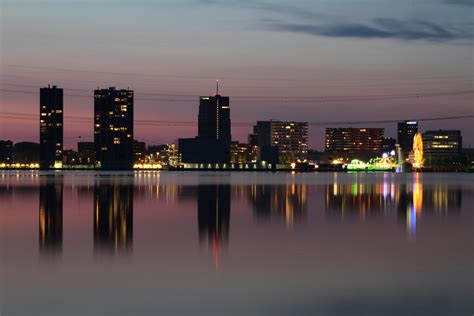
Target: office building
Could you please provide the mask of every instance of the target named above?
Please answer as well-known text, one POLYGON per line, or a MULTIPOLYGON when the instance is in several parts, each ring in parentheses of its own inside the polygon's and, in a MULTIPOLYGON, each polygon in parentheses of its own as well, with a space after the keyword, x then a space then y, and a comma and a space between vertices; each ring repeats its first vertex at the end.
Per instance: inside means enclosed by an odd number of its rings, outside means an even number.
POLYGON ((462 152, 462 140, 461 131, 457 130, 434 130, 430 131, 426 131, 423 135, 423 147, 424 157, 429 158, 451 158, 458 157, 462 152))
POLYGON ((400 122, 398 123, 397 140, 404 155, 405 155, 406 158, 411 150, 412 150, 413 146, 413 140, 415 135, 418 131, 418 122, 414 121, 403 121, 405 122, 400 122))
POLYGON ((102 169, 107 170, 126 170, 132 168, 133 158, 133 116, 134 94, 133 90, 125 89, 118 90, 113 87, 106 89, 94 90, 94 133, 95 155, 96 164, 102 169))
POLYGON ((63 152, 63 89, 59 88, 56 86, 49 86, 40 89, 40 168, 44 170, 56 168, 62 168, 63 152))
POLYGON ((325 145, 325 151, 330 154, 338 157, 333 158, 356 158, 363 159, 375 157, 380 155, 382 148, 382 142, 384 135, 384 128, 354 128, 350 127, 348 128, 326 128, 325 145))
POLYGON ((268 157, 278 155, 280 163, 304 162, 307 160, 308 148, 308 122, 294 122, 276 121, 272 120, 270 121, 258 121, 254 127, 252 136, 248 136, 252 139, 256 139, 257 145, 259 149, 259 160, 264 160, 268 161, 268 157))
POLYGON ((8 164, 13 162, 13 142, 9 140, 0 140, 0 163, 3 163, 8 164))
POLYGON ((187 163, 230 163, 231 133, 230 106, 229 97, 219 95, 218 86, 215 96, 201 96, 200 100, 198 120, 198 136, 194 138, 178 140, 178 145, 181 156, 181 161, 187 163))

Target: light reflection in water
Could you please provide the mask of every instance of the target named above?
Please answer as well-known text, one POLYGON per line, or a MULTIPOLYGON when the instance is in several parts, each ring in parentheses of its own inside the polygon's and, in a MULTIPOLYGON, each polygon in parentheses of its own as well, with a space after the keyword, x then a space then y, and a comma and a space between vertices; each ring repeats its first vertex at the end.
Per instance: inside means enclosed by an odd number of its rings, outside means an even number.
POLYGON ((103 181, 97 180, 94 187, 94 248, 96 253, 105 253, 110 254, 125 253, 131 251, 133 246, 133 201, 134 189, 133 184, 128 183, 124 184, 117 179, 112 179, 109 181, 103 181))
POLYGON ((39 247, 41 255, 60 255, 62 251, 63 231, 63 187, 62 176, 59 175, 53 176, 42 177, 40 181, 39 192, 39 247))

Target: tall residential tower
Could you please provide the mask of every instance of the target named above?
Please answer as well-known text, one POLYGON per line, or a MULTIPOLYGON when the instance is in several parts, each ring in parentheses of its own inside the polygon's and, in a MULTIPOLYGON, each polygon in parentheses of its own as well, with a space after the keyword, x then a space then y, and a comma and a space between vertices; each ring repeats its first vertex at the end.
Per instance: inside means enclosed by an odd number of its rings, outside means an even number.
POLYGON ((62 167, 63 153, 63 90, 54 85, 52 87, 48 85, 48 87, 40 88, 40 168, 44 170, 62 167))
POLYGON ((126 170, 132 168, 133 156, 133 106, 134 94, 133 90, 125 89, 118 90, 113 87, 106 89, 99 89, 94 91, 94 142, 96 163, 104 170, 126 170))

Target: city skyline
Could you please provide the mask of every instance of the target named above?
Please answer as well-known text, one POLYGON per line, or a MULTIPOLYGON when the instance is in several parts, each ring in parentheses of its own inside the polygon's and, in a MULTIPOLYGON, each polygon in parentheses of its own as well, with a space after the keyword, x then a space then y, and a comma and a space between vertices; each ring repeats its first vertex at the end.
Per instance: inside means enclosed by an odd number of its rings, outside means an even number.
MULTIPOLYGON (((365 1, 359 4, 295 1, 290 5, 282 1, 263 2, 249 0, 237 3, 233 1, 136 1, 131 5, 121 1, 6 1, 2 2, 2 37, 0 138, 21 141, 37 139, 38 123, 5 115, 11 112, 33 115, 37 113, 37 88, 52 83, 64 88, 65 124, 69 126, 64 135, 65 149, 72 148, 80 135, 83 140, 93 140, 92 121, 77 121, 71 117, 93 117, 93 95, 89 92, 98 87, 129 87, 136 91, 136 119, 149 119, 161 121, 194 121, 198 111, 197 96, 213 93, 213 80, 221 79, 223 92, 232 98, 232 122, 248 122, 260 120, 324 121, 402 120, 471 114, 473 81, 472 26, 472 7, 469 2, 434 0, 402 6, 392 4, 388 1, 365 1), (302 102, 300 98, 329 96, 333 100, 318 99, 312 102, 302 102), (125 15, 142 23, 124 22, 113 17, 125 15), (215 21, 201 18, 211 13, 215 21), (431 93, 442 94, 427 97, 431 93)), ((135 131, 135 138, 151 144, 169 143, 179 138, 196 136, 197 125, 153 127, 141 125, 135 131)), ((474 146, 474 133, 469 119, 438 122, 420 122, 420 130, 447 129, 461 129, 466 147, 474 146)), ((324 126, 309 126, 310 147, 321 150, 324 145, 324 126)), ((244 141, 251 130, 251 126, 233 126, 232 133, 234 139, 244 141)), ((380 124, 388 136, 396 137, 396 126, 380 124)))

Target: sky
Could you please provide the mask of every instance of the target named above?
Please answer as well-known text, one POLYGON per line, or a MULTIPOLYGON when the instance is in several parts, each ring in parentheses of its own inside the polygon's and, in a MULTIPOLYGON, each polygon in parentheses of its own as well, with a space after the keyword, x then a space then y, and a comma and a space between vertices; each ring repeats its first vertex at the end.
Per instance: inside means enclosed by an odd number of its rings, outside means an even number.
MULTIPOLYGON (((290 1, 218 0, 0 0, 0 139, 38 141, 39 88, 52 83, 64 88, 65 148, 74 148, 77 140, 93 140, 93 89, 112 86, 135 89, 135 119, 161 121, 154 125, 135 124, 135 138, 151 144, 171 142, 181 137, 194 137, 197 132, 197 124, 170 126, 162 121, 197 122, 199 95, 214 94, 216 78, 220 80, 220 93, 231 97, 231 120, 239 124, 271 119, 317 122, 348 122, 375 120, 391 120, 470 115, 474 114, 474 51, 474 0, 359 0, 294 0, 290 1)), ((420 122, 420 129, 462 129, 465 147, 474 146, 473 119, 420 122)), ((310 148, 323 149, 324 126, 310 126, 310 148)), ((233 139, 245 141, 252 128, 247 123, 232 126, 233 139)), ((387 136, 395 136, 396 124, 365 124, 365 127, 385 127, 387 136)))

